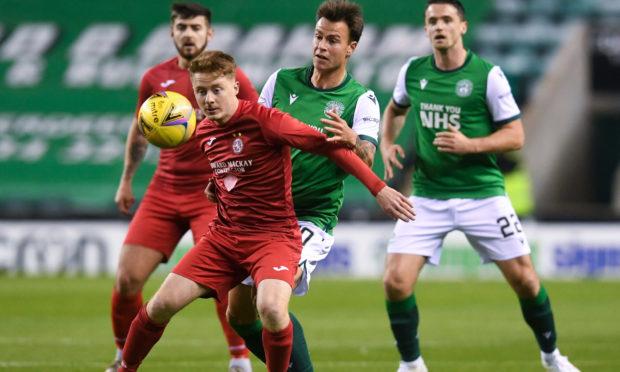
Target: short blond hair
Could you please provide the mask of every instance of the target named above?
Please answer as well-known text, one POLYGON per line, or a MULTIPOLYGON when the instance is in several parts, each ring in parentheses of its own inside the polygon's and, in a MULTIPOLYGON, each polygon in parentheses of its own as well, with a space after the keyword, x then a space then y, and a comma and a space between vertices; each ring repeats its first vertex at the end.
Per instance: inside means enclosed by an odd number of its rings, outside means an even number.
POLYGON ((225 76, 235 78, 236 76, 236 63, 233 57, 228 54, 221 51, 205 51, 195 58, 189 63, 189 71, 192 76, 197 73, 203 73, 221 76, 225 76))

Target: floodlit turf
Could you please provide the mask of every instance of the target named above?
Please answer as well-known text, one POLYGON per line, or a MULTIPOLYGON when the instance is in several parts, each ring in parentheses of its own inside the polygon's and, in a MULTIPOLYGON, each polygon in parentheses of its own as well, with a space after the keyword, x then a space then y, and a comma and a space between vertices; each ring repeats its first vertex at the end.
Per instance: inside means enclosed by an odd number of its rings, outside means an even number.
MULTIPOLYGON (((113 280, 109 278, 29 278, 0 276, 0 371, 102 371, 112 358, 114 350, 109 316, 109 298, 113 280)), ((421 314, 420 336, 423 354, 430 371, 542 371, 534 338, 522 320, 517 301, 505 283, 499 282, 421 282, 416 292, 421 314)), ((290 306, 304 325, 316 372, 342 371, 395 372, 398 358, 387 322, 380 281, 356 281, 319 278, 313 282, 310 294, 303 298, 294 298, 290 306)), ((620 282, 583 281, 579 282, 545 282, 555 313, 559 336, 559 346, 582 371, 620 371, 620 282)), ((226 371, 228 360, 225 343, 215 315, 212 300, 199 300, 177 315, 142 366, 142 371, 226 371)), ((162 277, 154 277, 149 282, 145 294, 148 299, 162 281, 162 277)), ((254 371, 265 372, 264 366, 253 360, 254 371)))

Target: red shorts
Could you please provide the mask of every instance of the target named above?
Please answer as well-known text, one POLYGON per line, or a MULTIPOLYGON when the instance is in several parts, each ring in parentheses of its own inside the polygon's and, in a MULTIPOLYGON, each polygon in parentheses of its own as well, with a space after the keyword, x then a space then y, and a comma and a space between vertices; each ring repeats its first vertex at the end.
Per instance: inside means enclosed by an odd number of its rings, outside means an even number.
POLYGON ((211 225, 208 233, 181 259, 172 272, 216 291, 206 297, 215 297, 219 300, 227 295, 228 291, 244 280, 250 274, 257 285, 264 279, 278 279, 286 282, 293 287, 294 277, 297 270, 302 248, 301 234, 298 229, 282 232, 242 231, 216 223, 211 225))
POLYGON ((164 261, 168 260, 183 235, 191 228, 195 243, 208 231, 208 225, 218 213, 215 205, 207 200, 203 191, 188 193, 174 192, 169 189, 159 189, 156 185, 150 184, 140 205, 130 224, 128 232, 125 239, 124 244, 140 245, 163 253, 165 257, 164 261))

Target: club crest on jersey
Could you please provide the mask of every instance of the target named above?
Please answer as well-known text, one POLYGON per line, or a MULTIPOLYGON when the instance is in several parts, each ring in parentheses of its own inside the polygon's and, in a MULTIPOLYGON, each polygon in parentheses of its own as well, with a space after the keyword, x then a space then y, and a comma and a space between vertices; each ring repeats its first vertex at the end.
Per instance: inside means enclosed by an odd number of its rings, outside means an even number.
POLYGON ((232 148, 233 152, 236 154, 238 154, 242 152, 243 150, 244 144, 242 139, 240 138, 242 134, 240 133, 233 133, 233 137, 238 137, 233 141, 232 148))
POLYGON ((470 96, 473 90, 473 84, 470 80, 464 79, 459 81, 456 85, 456 94, 460 97, 465 97, 470 96))
MULTIPOLYGON (((332 101, 327 102, 325 110, 326 112, 330 112, 334 110, 334 108, 336 109, 339 116, 343 116, 342 115, 344 111, 344 106, 341 102, 332 100, 332 101)), ((330 116, 325 115, 328 117, 330 116)))

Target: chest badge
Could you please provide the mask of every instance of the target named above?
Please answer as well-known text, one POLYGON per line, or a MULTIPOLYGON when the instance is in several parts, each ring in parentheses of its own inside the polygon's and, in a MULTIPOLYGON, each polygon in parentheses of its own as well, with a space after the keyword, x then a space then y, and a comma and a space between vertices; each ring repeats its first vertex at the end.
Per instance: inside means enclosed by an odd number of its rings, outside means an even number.
POLYGON ((236 154, 238 154, 242 152, 244 147, 244 144, 242 139, 240 138, 242 134, 240 133, 235 133, 234 132, 233 137, 236 137, 233 142, 232 147, 233 152, 236 154))
POLYGON ((456 94, 460 97, 465 97, 470 96, 473 90, 473 84, 470 80, 464 79, 459 81, 456 85, 456 91, 455 89, 456 94))
POLYGON ((327 103, 325 109, 326 112, 330 112, 336 109, 339 116, 343 116, 342 115, 344 111, 344 104, 338 101, 333 100, 328 102, 327 103))
POLYGON ((428 84, 428 80, 424 78, 420 80, 420 84, 421 90, 424 90, 427 84, 428 84))

